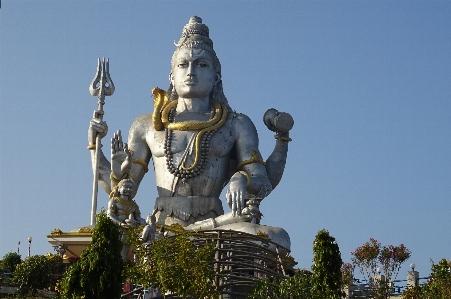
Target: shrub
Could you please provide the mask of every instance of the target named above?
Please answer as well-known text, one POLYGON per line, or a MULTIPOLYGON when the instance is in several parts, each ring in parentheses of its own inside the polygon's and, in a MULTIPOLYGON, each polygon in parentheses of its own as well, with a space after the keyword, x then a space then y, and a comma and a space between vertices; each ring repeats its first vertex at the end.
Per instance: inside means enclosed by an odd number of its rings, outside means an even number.
POLYGON ((22 263, 17 266, 14 272, 14 277, 12 282, 19 285, 19 291, 20 295, 26 295, 30 293, 33 297, 39 289, 43 289, 49 287, 51 284, 51 275, 57 271, 60 264, 61 264, 62 260, 58 255, 50 255, 46 256, 40 255, 35 255, 25 259, 22 263))
POLYGON ((13 273, 17 265, 21 263, 22 262, 21 257, 18 253, 13 252, 9 252, 4 256, 2 262, 1 260, 0 268, 7 272, 13 273))

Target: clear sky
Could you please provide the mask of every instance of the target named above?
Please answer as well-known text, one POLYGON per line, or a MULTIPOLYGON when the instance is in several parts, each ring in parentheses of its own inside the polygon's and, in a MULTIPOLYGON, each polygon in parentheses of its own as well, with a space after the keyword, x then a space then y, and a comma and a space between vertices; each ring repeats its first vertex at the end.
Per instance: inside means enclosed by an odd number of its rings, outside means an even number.
MULTIPOLYGON (((301 268, 310 268, 313 256, 312 243, 317 232, 325 227, 337 240, 344 261, 350 261, 351 251, 373 237, 386 245, 404 243, 413 253, 407 264, 415 262, 422 278, 430 273, 430 259, 451 258, 451 1, 11 1, 3 0, 0 12, 0 113, 1 202, 0 207, 0 256, 17 249, 17 242, 21 241, 20 254, 27 255, 27 237, 33 236, 31 254, 43 254, 54 251, 45 238, 55 227, 67 231, 90 224, 92 174, 87 139, 87 130, 97 99, 89 94, 88 87, 95 73, 98 57, 108 57, 116 93, 106 99, 105 115, 110 131, 104 144, 118 128, 126 135, 135 116, 153 111, 152 87, 167 88, 171 56, 184 26, 192 15, 199 15, 209 27, 215 49, 222 64, 224 90, 232 108, 251 117, 259 131, 260 149, 265 160, 274 147, 273 133, 266 129, 262 121, 263 112, 272 107, 291 113, 295 120, 286 170, 280 185, 262 202, 263 224, 286 228, 291 237, 292 253, 301 268)), ((144 215, 152 211, 156 192, 154 176, 150 171, 142 183, 136 199, 144 215)), ((107 195, 101 190, 99 194, 99 209, 107 204, 107 195)), ((409 266, 402 268, 399 278, 404 278, 409 266)))

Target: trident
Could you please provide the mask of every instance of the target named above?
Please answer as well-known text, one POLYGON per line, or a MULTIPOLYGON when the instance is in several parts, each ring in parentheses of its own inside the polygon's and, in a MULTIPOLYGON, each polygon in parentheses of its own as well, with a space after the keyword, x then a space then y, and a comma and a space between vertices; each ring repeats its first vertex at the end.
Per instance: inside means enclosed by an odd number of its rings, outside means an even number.
MULTIPOLYGON (((105 96, 110 96, 114 93, 115 89, 114 84, 111 79, 109 72, 109 60, 104 58, 102 60, 98 57, 98 63, 97 70, 96 74, 89 87, 90 94, 98 97, 98 109, 94 113, 94 117, 102 121, 104 112, 103 107, 105 103, 105 96)), ((99 166, 101 143, 101 137, 97 133, 95 146, 94 175, 92 198, 91 221, 91 225, 95 225, 96 223, 97 198, 98 192, 98 184, 99 166)))

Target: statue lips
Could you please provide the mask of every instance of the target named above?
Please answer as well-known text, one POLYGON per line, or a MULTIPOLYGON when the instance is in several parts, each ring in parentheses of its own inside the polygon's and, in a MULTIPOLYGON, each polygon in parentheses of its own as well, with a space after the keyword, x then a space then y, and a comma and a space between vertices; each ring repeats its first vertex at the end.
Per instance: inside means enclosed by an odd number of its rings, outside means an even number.
POLYGON ((195 86, 198 82, 198 80, 196 79, 192 79, 188 80, 185 80, 184 82, 186 86, 195 86))

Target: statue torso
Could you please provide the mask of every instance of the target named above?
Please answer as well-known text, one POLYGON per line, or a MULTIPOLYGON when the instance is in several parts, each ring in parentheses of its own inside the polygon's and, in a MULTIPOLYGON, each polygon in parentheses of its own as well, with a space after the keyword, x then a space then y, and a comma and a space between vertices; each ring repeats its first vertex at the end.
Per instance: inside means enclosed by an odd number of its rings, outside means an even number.
MULTIPOLYGON (((164 130, 156 131, 152 128, 146 132, 146 141, 151 151, 153 160, 158 191, 160 196, 190 196, 219 197, 225 182, 228 178, 228 172, 230 156, 235 142, 235 132, 233 126, 234 113, 229 113, 227 120, 222 127, 217 130, 211 137, 207 154, 207 159, 205 163, 205 167, 198 176, 184 180, 176 177, 168 171, 167 163, 164 146, 166 135, 164 130)), ((185 167, 189 167, 193 164, 195 153, 194 138, 198 131, 173 131, 171 142, 171 150, 173 154, 173 165, 177 165, 185 155, 185 167)))
POLYGON ((111 200, 110 205, 110 209, 114 209, 112 211, 117 219, 117 220, 122 221, 129 218, 131 213, 132 214, 138 212, 138 208, 136 203, 132 200, 126 200, 119 197, 115 197, 111 200))

